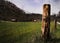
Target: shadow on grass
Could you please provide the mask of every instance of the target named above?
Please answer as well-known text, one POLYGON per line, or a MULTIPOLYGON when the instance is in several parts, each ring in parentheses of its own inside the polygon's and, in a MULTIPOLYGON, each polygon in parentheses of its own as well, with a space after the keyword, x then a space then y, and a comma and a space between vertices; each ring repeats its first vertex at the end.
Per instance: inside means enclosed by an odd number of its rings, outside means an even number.
POLYGON ((42 38, 41 37, 35 37, 35 36, 32 36, 30 37, 30 36, 27 36, 27 37, 25 36, 30 33, 27 33, 18 37, 15 37, 14 38, 9 36, 8 35, 0 36, 0 43, 60 43, 60 38, 52 38, 46 41, 46 40, 42 40, 42 38), (26 38, 25 38, 26 37, 26 38), (28 37, 28 38, 27 38, 28 37))
POLYGON ((22 35, 14 36, 12 38, 12 34, 10 35, 8 35, 4 33, 1 33, 4 35, 0 36, 0 43, 34 43, 35 37, 35 36, 31 34, 33 33, 28 33, 30 32, 23 34, 22 35))
POLYGON ((35 43, 60 43, 60 38, 53 38, 45 40, 42 40, 41 36, 40 38, 36 38, 35 43))
POLYGON ((50 42, 53 43, 60 43, 60 38, 53 38, 55 39, 51 39, 50 42))

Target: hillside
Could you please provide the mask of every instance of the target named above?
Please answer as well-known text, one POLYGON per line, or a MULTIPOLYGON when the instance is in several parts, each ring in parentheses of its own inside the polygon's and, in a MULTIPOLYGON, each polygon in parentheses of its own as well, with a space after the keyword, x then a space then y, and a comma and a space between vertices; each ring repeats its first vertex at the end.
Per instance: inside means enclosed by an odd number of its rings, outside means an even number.
POLYGON ((32 20, 37 19, 35 20, 40 19, 40 21, 42 16, 40 14, 30 13, 31 14, 26 14, 23 10, 19 8, 14 4, 10 2, 6 1, 3 1, 3 3, 0 3, 0 20, 12 21, 34 21, 32 20), (4 12, 4 13, 3 14, 3 12, 4 12), (13 20, 13 19, 14 19, 15 20, 13 20))
POLYGON ((25 14, 25 12, 21 9, 17 7, 17 6, 12 3, 7 1, 3 1, 3 3, 0 3, 0 19, 5 20, 10 20, 14 18, 16 18, 16 19, 21 15, 25 14))
MULTIPOLYGON (((42 14, 30 13, 27 14, 24 12, 25 11, 19 8, 14 4, 8 1, 0 0, 0 20, 11 21, 19 22, 32 21, 36 20, 37 21, 41 21, 42 19, 42 14)), ((54 15, 49 16, 51 17, 51 20, 54 20, 55 19, 54 15)), ((59 22, 60 20, 60 18, 58 17, 57 18, 59 22)))

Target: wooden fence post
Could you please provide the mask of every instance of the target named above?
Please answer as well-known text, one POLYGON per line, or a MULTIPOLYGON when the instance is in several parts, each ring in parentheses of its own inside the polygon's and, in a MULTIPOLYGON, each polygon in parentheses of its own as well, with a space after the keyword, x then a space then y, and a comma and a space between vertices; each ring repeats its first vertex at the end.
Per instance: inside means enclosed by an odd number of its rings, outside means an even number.
POLYGON ((50 6, 51 8, 50 4, 45 4, 43 5, 43 9, 42 22, 42 29, 41 27, 42 31, 42 36, 44 39, 48 39, 50 36, 50 6))
POLYGON ((54 33, 56 31, 57 27, 57 17, 58 16, 54 15, 54 33))

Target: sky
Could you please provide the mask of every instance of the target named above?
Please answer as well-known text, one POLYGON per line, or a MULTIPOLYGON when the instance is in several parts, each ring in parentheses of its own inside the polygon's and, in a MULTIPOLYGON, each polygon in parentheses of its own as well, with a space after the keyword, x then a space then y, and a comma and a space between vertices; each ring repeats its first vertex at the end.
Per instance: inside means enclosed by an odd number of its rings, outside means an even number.
POLYGON ((60 5, 60 0, 8 0, 13 3, 18 7, 22 9, 27 13, 37 13, 42 14, 43 12, 43 4, 51 4, 51 14, 55 14, 56 12, 56 14, 60 11, 60 7, 59 3, 60 5))

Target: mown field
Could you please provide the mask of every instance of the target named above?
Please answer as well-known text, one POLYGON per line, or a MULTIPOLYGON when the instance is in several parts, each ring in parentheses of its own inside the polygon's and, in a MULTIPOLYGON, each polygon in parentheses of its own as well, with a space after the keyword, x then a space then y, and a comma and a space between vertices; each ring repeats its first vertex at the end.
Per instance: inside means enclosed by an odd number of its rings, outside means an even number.
MULTIPOLYGON (((41 22, 7 22, 6 20, 5 22, 0 22, 0 43, 42 43, 42 42, 39 42, 39 40, 41 35, 41 22)), ((56 38, 53 41, 56 41, 56 43, 60 43, 60 25, 57 26, 57 29, 54 31, 54 23, 53 22, 51 22, 51 33, 53 37, 56 38), (54 32, 53 31, 54 31, 54 32)))

